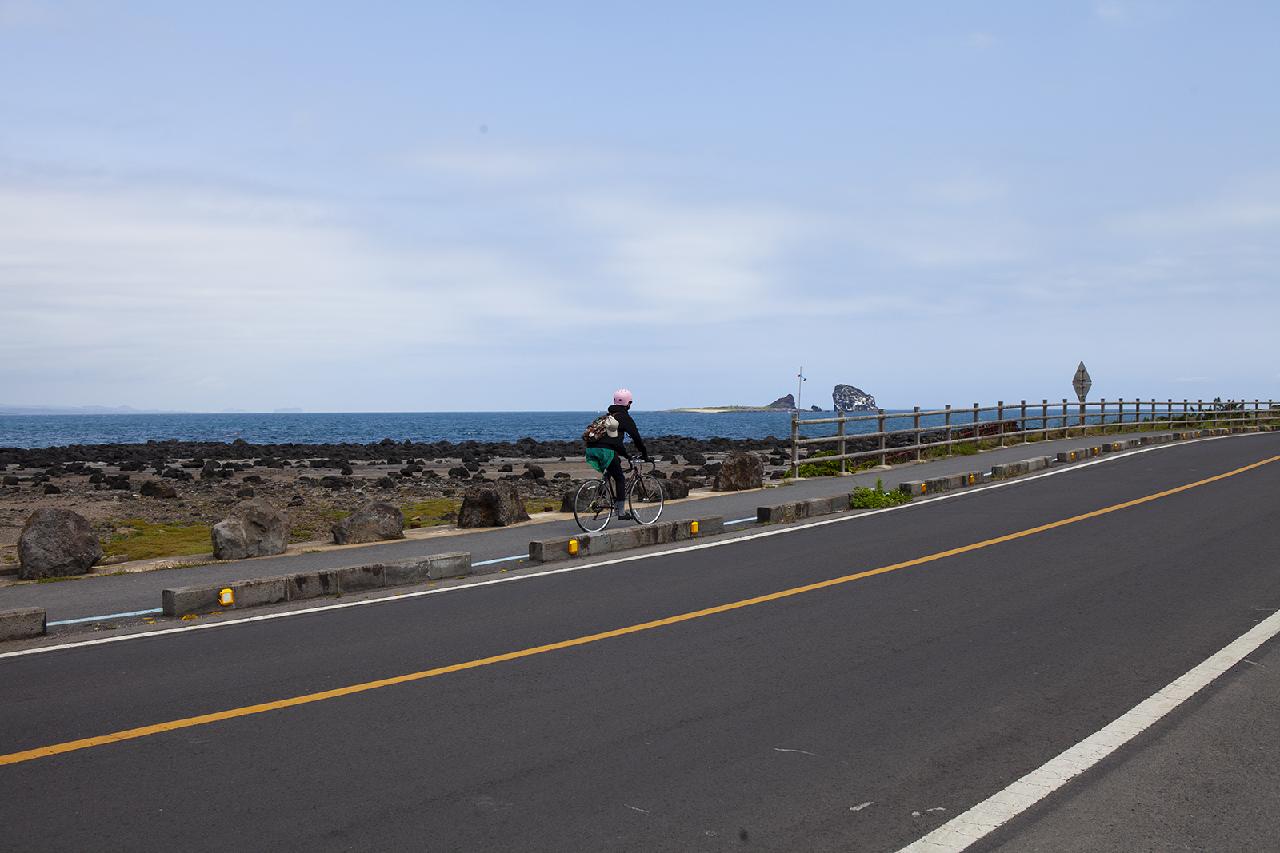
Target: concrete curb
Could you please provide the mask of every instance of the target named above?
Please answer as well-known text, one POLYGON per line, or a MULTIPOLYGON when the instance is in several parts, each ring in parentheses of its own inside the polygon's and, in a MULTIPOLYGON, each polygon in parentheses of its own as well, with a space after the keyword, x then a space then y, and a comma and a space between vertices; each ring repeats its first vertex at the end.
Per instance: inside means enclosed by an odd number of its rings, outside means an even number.
POLYGON ((1179 432, 1111 441, 1067 451, 1058 452, 1055 456, 1042 456, 1014 462, 994 465, 988 475, 976 472, 924 480, 908 481, 899 485, 899 489, 914 496, 933 494, 979 484, 986 481, 1011 479, 1060 464, 1076 462, 1110 453, 1120 452, 1144 446, 1170 443, 1176 441, 1224 435, 1229 434, 1229 430, 1219 428, 1185 432, 1179 432))
POLYGON ((961 473, 923 480, 908 481, 900 484, 898 490, 914 496, 922 496, 957 490, 984 483, 991 479, 993 475, 975 471, 961 473))
POLYGON ((536 562, 551 562, 601 554, 716 535, 724 531, 724 520, 722 515, 704 518, 660 523, 604 531, 595 534, 530 541, 529 546, 529 560, 536 562), (697 531, 692 530, 697 523, 697 531))
POLYGON ((165 616, 175 616, 241 609, 373 589, 416 584, 424 581, 472 575, 471 554, 464 552, 431 555, 381 563, 263 578, 241 580, 214 586, 195 586, 162 590, 162 610, 165 616), (234 603, 225 606, 218 602, 223 589, 230 589, 234 603))
POLYGON ((41 608, 23 608, 0 611, 0 641, 23 639, 44 635, 46 631, 46 611, 41 608))
POLYGON ((784 523, 843 511, 849 509, 849 494, 842 494, 835 496, 792 502, 770 506, 758 507, 756 511, 756 523, 761 524, 784 523))

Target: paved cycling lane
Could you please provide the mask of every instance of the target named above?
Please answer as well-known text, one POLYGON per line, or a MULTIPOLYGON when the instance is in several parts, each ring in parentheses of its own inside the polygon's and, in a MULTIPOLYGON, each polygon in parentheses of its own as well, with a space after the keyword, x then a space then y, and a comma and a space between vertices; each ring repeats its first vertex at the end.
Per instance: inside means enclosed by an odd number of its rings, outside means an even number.
MULTIPOLYGON (((1101 726, 1232 639, 1280 603, 1280 582, 1255 557, 1276 545, 1268 507, 1280 479, 1279 463, 1129 509, 883 575, 619 637, 400 685, 0 768, 0 798, 30 806, 6 818, 5 831, 21 849, 98 847, 104 837, 127 849, 261 847, 484 849, 720 849, 748 843, 760 849, 895 849, 1101 726), (60 791, 37 802, 24 791, 60 791)), ((159 638, 0 660, 0 724, 4 753, 416 671, 630 625, 936 553, 1145 496, 1280 453, 1279 437, 1267 435, 1188 445, 892 513, 709 549, 430 597, 159 638)))

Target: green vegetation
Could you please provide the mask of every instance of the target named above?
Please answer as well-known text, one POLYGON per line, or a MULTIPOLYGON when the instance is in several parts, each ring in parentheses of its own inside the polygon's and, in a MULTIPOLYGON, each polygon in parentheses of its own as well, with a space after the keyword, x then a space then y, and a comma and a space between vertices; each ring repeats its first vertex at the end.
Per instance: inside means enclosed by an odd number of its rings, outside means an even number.
MULTIPOLYGON (((803 478, 814 477, 836 476, 841 473, 840 459, 817 461, 806 461, 798 466, 799 476, 803 478)), ((869 469, 876 464, 873 458, 863 460, 846 460, 846 472, 852 472, 869 469)), ((833 450, 826 450, 813 453, 807 459, 814 460, 819 460, 825 457, 837 456, 837 452, 833 450)), ((784 479, 792 478, 789 470, 784 473, 784 479)))
POLYGON ((855 509, 865 508, 869 509, 890 507, 899 505, 912 501, 912 495, 898 490, 888 492, 884 491, 882 480, 877 479, 875 488, 860 487, 853 490, 850 497, 850 508, 855 509))
POLYGON ((401 505, 406 527, 411 529, 448 524, 456 520, 461 500, 453 498, 430 498, 401 505))
POLYGON ((209 526, 201 524, 155 524, 136 518, 115 523, 116 531, 102 544, 105 557, 122 557, 126 560, 135 560, 208 553, 212 549, 209 526))
MULTIPOLYGON (((450 524, 456 521, 462 502, 459 498, 429 498, 401 505, 406 528, 412 529, 450 524)), ((556 497, 545 497, 541 498, 528 498, 524 500, 526 510, 530 515, 550 511, 558 511, 560 507, 560 499, 556 497)))

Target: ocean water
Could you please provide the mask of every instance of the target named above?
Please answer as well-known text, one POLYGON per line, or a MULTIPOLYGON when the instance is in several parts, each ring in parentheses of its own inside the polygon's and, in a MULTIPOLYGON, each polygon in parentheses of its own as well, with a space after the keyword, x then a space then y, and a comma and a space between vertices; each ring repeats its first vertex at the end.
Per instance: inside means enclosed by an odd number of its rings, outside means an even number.
MULTIPOLYGON (((337 413, 25 415, 0 415, 0 447, 34 448, 77 444, 142 443, 151 440, 216 441, 229 442, 239 438, 254 444, 289 443, 372 443, 388 437, 396 441, 514 441, 526 436, 539 440, 575 440, 597 412, 435 412, 431 413, 337 413)), ((790 414, 786 411, 703 414, 662 411, 633 413, 643 436, 681 435, 696 438, 788 438, 790 433, 790 414)), ((823 413, 804 413, 804 417, 823 417, 823 413)))
MULTIPOLYGON (((164 440, 229 442, 240 439, 256 444, 308 444, 375 443, 386 438, 419 442, 512 441, 527 437, 539 440, 575 440, 599 412, 433 412, 427 413, 239 413, 48 415, 0 415, 0 448, 31 448, 86 444, 139 443, 164 440)), ((644 437, 674 435, 703 439, 719 437, 735 439, 790 438, 790 412, 778 411, 707 414, 665 411, 632 412, 644 437)), ((902 430, 914 425, 910 411, 886 410, 886 430, 902 430)), ((846 423, 847 435, 876 431, 875 416, 846 423)), ((831 435, 836 431, 832 424, 803 427, 802 435, 831 435)), ((953 425, 961 426, 972 421, 969 411, 961 409, 953 412, 953 425)), ((921 416, 921 427, 943 426, 943 416, 921 416)), ((803 412, 802 420, 834 417, 832 412, 803 412)), ((1034 428, 1040 423, 1029 410, 1028 426, 1034 428)), ((983 412, 980 420, 995 420, 995 412, 983 412)), ((1015 409, 1008 409, 1006 417, 1017 417, 1015 409)))

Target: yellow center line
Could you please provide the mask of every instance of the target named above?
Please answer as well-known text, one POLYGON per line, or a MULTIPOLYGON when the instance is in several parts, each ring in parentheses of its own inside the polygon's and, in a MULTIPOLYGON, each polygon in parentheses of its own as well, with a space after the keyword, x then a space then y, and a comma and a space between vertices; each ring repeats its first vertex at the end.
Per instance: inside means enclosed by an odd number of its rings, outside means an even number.
POLYGON ((11 765, 104 745, 333 699, 565 649, 638 633, 840 585, 972 552, 1045 532, 1140 505, 1226 479, 1280 460, 1278 455, 1230 471, 1139 498, 1001 536, 868 570, 620 628, 454 664, 328 690, 134 728, 97 736, 63 742, 0 756, 0 765, 11 765))

